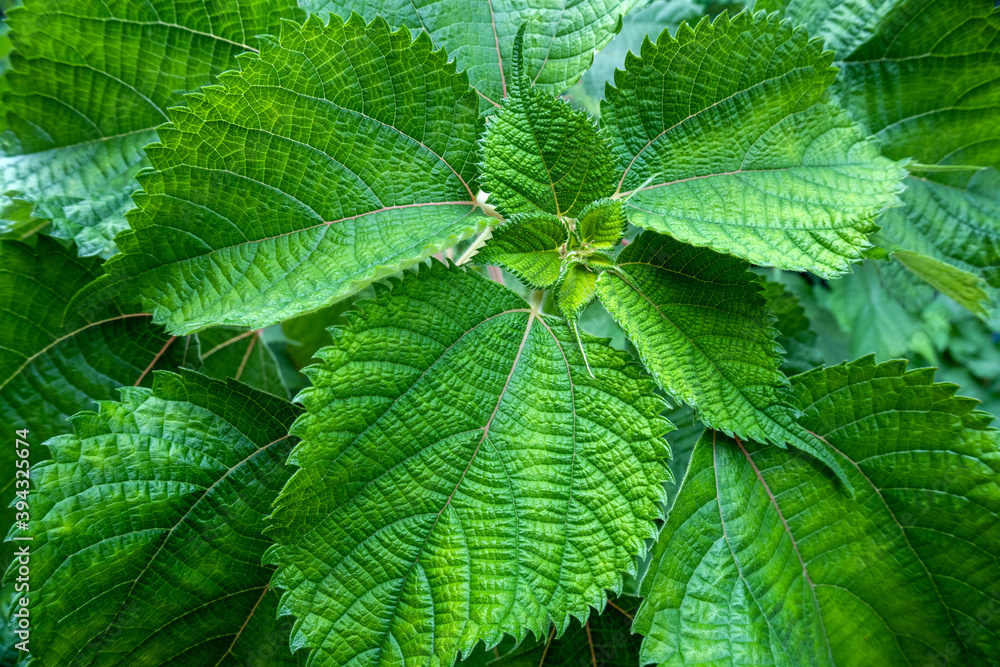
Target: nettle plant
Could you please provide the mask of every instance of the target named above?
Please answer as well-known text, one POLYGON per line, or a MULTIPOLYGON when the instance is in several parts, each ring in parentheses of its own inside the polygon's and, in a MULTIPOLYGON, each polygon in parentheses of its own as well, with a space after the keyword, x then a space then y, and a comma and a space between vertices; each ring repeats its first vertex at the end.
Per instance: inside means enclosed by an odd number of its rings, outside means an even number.
POLYGON ((753 271, 762 266, 836 280, 866 256, 888 258, 979 313, 999 283, 1000 13, 989 0, 768 1, 757 11, 729 12, 649 38, 607 87, 598 123, 560 97, 620 28, 636 0, 383 2, 259 0, 26 0, 8 15, 12 50, 4 77, 4 156, 0 160, 6 233, 0 264, 0 406, 6 437, 27 428, 36 446, 30 495, 22 483, 5 492, 30 510, 31 581, 32 665, 382 665, 529 664, 978 665, 1000 660, 1000 441, 989 416, 926 370, 864 358, 787 377, 782 346, 808 349, 808 324, 794 298, 753 271), (666 398, 693 408, 704 425, 679 488, 672 482, 666 398), (589 321, 624 332, 628 345, 591 335, 589 321), (296 396, 292 372, 316 353, 296 396))

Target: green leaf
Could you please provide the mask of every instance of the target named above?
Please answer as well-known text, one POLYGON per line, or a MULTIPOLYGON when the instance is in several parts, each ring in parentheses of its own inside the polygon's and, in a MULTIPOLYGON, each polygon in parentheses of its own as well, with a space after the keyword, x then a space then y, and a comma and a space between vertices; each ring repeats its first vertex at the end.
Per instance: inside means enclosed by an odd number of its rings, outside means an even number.
POLYGON ((629 220, 687 242, 743 257, 756 264, 809 271, 828 278, 846 271, 868 244, 866 236, 877 229, 872 220, 888 207, 897 204, 900 181, 907 173, 897 164, 880 156, 877 148, 844 111, 822 99, 836 72, 820 43, 775 15, 741 13, 731 18, 723 12, 712 25, 705 19, 694 29, 682 24, 675 39, 664 31, 655 44, 645 42, 640 59, 630 55, 602 105, 602 124, 611 136, 624 171, 617 194, 628 195, 629 220))
POLYGON ((522 70, 523 28, 514 42, 511 94, 504 101, 501 109, 489 122, 483 144, 483 187, 495 198, 498 209, 507 215, 542 212, 575 218, 593 201, 608 196, 614 191, 615 165, 609 145, 586 113, 572 109, 568 103, 534 87, 522 70))
POLYGON ((784 358, 780 369, 787 375, 802 373, 822 364, 822 355, 816 347, 817 335, 812 329, 810 322, 798 298, 782 284, 766 280, 761 280, 768 306, 777 319, 774 325, 779 332, 776 341, 784 351, 784 358))
POLYGON ((475 273, 435 264, 378 293, 320 355, 323 363, 306 370, 314 386, 298 396, 309 412, 291 430, 304 439, 288 460, 299 467, 276 502, 271 535, 278 544, 265 559, 280 566, 273 583, 284 590, 281 612, 296 616, 291 645, 313 647, 313 665, 342 665, 363 658, 391 666, 419 660, 450 665, 458 652, 467 656, 480 639, 491 649, 508 633, 522 642, 527 631, 545 637, 551 621, 561 635, 573 617, 585 621, 591 606, 602 607, 607 590, 620 590, 623 572, 633 572, 660 511, 669 448, 661 437, 670 424, 658 416, 664 404, 627 354, 585 334, 582 341, 594 376, 589 374, 565 324, 542 315, 509 290, 475 273))
POLYGON ((985 318, 986 310, 983 304, 989 301, 989 295, 984 291, 985 283, 977 276, 948 264, 922 254, 904 250, 893 252, 893 257, 913 273, 921 278, 936 289, 952 298, 958 303, 969 310, 985 318))
POLYGON ((301 6, 325 18, 331 14, 347 17, 355 11, 369 21, 378 16, 386 18, 390 24, 428 32, 437 48, 443 48, 456 59, 459 68, 468 71, 470 80, 483 100, 484 109, 499 105, 507 94, 513 72, 510 55, 518 28, 525 24, 528 46, 525 55, 525 71, 536 86, 550 95, 556 95, 569 88, 592 63, 594 54, 605 46, 620 29, 623 15, 642 0, 560 0, 556 2, 526 3, 521 0, 486 0, 474 2, 463 0, 301 0, 301 6))
POLYGON ((842 493, 823 468, 786 450, 736 442, 716 433, 702 438, 658 544, 641 592, 646 596, 633 628, 646 635, 641 664, 734 664, 819 665, 988 664, 1000 659, 1000 616, 992 612, 1000 601, 1000 564, 995 546, 1000 538, 1000 432, 987 428, 992 416, 975 411, 976 400, 954 396, 958 386, 933 383, 933 369, 904 372, 905 361, 877 365, 869 358, 793 377, 794 403, 805 412, 802 424, 826 438, 858 491, 853 499, 842 493))
POLYGON ((631 634, 630 628, 639 600, 633 597, 619 597, 608 601, 608 607, 599 615, 593 614, 584 625, 573 621, 566 633, 557 639, 553 628, 545 638, 534 642, 527 640, 518 646, 511 648, 500 646, 506 650, 482 651, 459 663, 462 667, 579 667, 596 664, 606 667, 634 667, 638 665, 641 636, 631 634))
POLYGON ((568 320, 576 321, 583 310, 593 301, 595 294, 595 288, 598 276, 595 272, 582 263, 575 263, 569 266, 563 281, 559 288, 557 299, 561 311, 568 320))
POLYGON ((1000 287, 1000 229, 998 225, 1000 177, 1000 89, 997 85, 1000 68, 1000 10, 992 0, 890 0, 873 4, 861 0, 770 0, 762 5, 772 9, 782 8, 795 23, 804 22, 837 51, 841 71, 834 88, 845 107, 883 144, 883 153, 892 158, 917 158, 912 171, 927 172, 908 177, 902 198, 906 206, 889 212, 879 222, 884 228, 879 236, 904 249, 916 251, 982 276, 994 287, 1000 287))
POLYGON ((263 331, 247 331, 226 327, 219 327, 200 332, 197 336, 200 349, 198 371, 210 377, 221 379, 231 377, 276 396, 289 399, 289 390, 280 370, 279 362, 270 346, 265 342, 263 331))
POLYGON ((565 225, 555 216, 538 213, 517 215, 493 230, 491 238, 477 256, 477 262, 502 266, 530 286, 539 289, 550 287, 558 282, 562 274, 562 264, 570 237, 565 225))
POLYGON ((151 0, 140 3, 124 0, 27 0, 23 6, 9 11, 13 45, 12 70, 3 75, 10 87, 2 99, 9 127, 0 144, 0 195, 13 192, 18 199, 34 204, 35 217, 53 219, 52 235, 76 240, 82 255, 112 254, 114 234, 127 227, 123 214, 133 206, 128 196, 137 189, 133 176, 147 164, 142 148, 156 138, 155 128, 168 120, 166 109, 182 102, 184 93, 215 81, 220 73, 235 66, 234 55, 255 49, 258 34, 277 32, 281 19, 302 15, 293 0, 196 0, 179 4, 171 0, 151 0))
POLYGON ((146 148, 154 170, 140 177, 144 191, 136 196, 137 210, 130 214, 131 229, 116 239, 123 252, 106 265, 115 280, 132 280, 158 321, 174 333, 186 333, 217 324, 259 328, 333 303, 478 231, 487 219, 475 199, 476 141, 482 126, 475 93, 443 52, 433 52, 426 34, 413 39, 406 29, 392 33, 382 19, 366 25, 356 15, 345 24, 335 17, 327 27, 314 16, 304 25, 283 23, 281 38, 262 37, 261 53, 243 55, 240 70, 220 76, 220 84, 188 97, 188 107, 172 110, 173 123, 158 130, 162 144, 146 148))
MULTIPOLYGON (((90 310, 72 313, 64 323, 64 310, 74 293, 100 273, 100 262, 95 259, 78 258, 73 248, 67 248, 46 237, 38 237, 36 247, 13 241, 0 242, 0 325, 0 429, 9 434, 21 429, 30 429, 29 442, 35 446, 34 456, 40 455, 40 442, 68 431, 67 416, 92 407, 93 402, 115 398, 117 387, 150 383, 152 368, 175 368, 185 363, 184 347, 151 323, 151 317, 129 303, 108 301, 90 310)), ((14 447, 0 449, 0 467, 14 471, 14 447)), ((14 474, 3 481, 1 503, 6 508, 13 495, 14 474)), ((3 511, 4 519, 13 518, 9 508, 3 511)))
MULTIPOLYGON (((31 649, 38 663, 49 665, 235 664, 294 665, 282 628, 275 622, 278 598, 269 588, 270 570, 259 564, 267 542, 261 534, 272 501, 292 472, 283 464, 295 440, 287 431, 299 410, 285 401, 231 381, 223 383, 185 370, 181 375, 157 372, 153 388, 122 388, 121 402, 102 402, 98 413, 80 413, 73 418, 74 433, 47 441, 53 458, 32 468, 35 491, 31 496, 31 649)), ((6 571, 8 580, 16 575, 16 562, 6 571)))
POLYGON ((617 271, 605 271, 598 280, 597 293, 602 303, 628 334, 647 368, 661 386, 676 399, 697 408, 699 418, 712 429, 781 446, 788 443, 821 459, 843 478, 842 472, 823 443, 796 423, 795 414, 785 399, 787 380, 778 368, 781 360, 772 323, 760 285, 744 261, 702 248, 687 246, 668 237, 646 231, 619 254, 617 271))
POLYGON ((628 225, 624 204, 620 201, 612 200, 596 201, 589 205, 581 212, 577 227, 578 234, 583 244, 591 248, 602 249, 610 249, 616 246, 623 238, 628 225))
POLYGON ((965 187, 958 187, 912 175, 907 180, 907 190, 903 196, 905 207, 888 211, 879 221, 882 227, 876 238, 878 243, 893 248, 906 249, 936 258, 980 277, 993 287, 1000 287, 1000 171, 990 168, 975 174, 965 187))

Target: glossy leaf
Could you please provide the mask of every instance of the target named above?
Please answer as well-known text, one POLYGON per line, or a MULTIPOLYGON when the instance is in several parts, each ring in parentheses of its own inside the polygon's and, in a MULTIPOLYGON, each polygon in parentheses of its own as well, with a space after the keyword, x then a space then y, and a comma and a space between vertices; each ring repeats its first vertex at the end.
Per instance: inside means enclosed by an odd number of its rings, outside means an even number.
POLYGON ((712 24, 703 19, 694 30, 684 23, 674 38, 664 31, 655 43, 644 43, 641 58, 629 57, 602 105, 602 124, 610 134, 624 173, 617 194, 628 195, 629 220, 689 243, 742 257, 755 264, 812 272, 828 278, 846 271, 868 244, 867 235, 876 230, 873 219, 897 202, 904 169, 879 155, 878 149, 844 111, 822 99, 835 74, 830 52, 824 52, 821 43, 774 15, 741 13, 731 18, 724 12, 712 24))
POLYGON ((842 493, 824 468, 790 452, 708 432, 697 445, 689 471, 663 531, 641 592, 646 596, 633 628, 645 635, 641 664, 749 664, 802 665, 988 664, 1000 658, 1000 617, 990 611, 1000 602, 1000 570, 995 547, 1000 536, 1000 432, 987 428, 992 416, 974 410, 978 401, 956 396, 956 385, 934 384, 931 368, 904 372, 904 361, 877 365, 869 358, 793 377, 794 404, 805 412, 801 423, 826 439, 858 491, 853 499, 842 493))
POLYGON ((341 665, 366 657, 388 665, 420 660, 450 664, 458 652, 467 655, 481 639, 491 649, 508 633, 521 642, 529 630, 540 638, 553 622, 561 635, 574 617, 586 621, 591 606, 602 607, 607 589, 620 590, 623 572, 633 571, 660 510, 668 449, 661 436, 670 424, 658 416, 664 405, 627 355, 585 334, 583 341, 593 376, 589 374, 565 324, 534 311, 514 293, 476 273, 437 264, 378 293, 320 355, 323 363, 306 371, 315 385, 298 396, 309 412, 292 428, 303 440, 289 460, 299 468, 276 502, 271 535, 278 543, 266 558, 280 567, 273 584, 285 590, 281 611, 296 616, 291 645, 313 647, 314 665, 341 665))
POLYGON ((770 315, 760 287, 746 262, 705 249, 687 246, 668 237, 646 231, 618 256, 618 271, 605 271, 598 280, 597 291, 602 303, 626 331, 647 368, 670 395, 698 410, 698 416, 707 426, 731 434, 781 446, 790 444, 819 458, 844 477, 825 445, 796 423, 796 414, 786 401, 787 380, 779 368, 781 360, 770 315))
MULTIPOLYGON (((73 417, 74 433, 47 441, 53 459, 35 466, 31 472, 36 490, 31 496, 31 649, 36 662, 47 665, 195 665, 296 664, 287 646, 287 630, 275 621, 278 598, 269 588, 270 570, 259 563, 268 543, 261 534, 271 503, 291 472, 283 463, 295 440, 287 431, 299 410, 285 401, 234 382, 216 381, 186 370, 180 375, 157 372, 153 388, 122 388, 121 402, 102 402, 98 413, 83 412, 73 417)), ((7 573, 8 580, 16 574, 16 562, 7 573)))
POLYGON ((482 126, 475 92, 425 35, 413 40, 407 30, 391 32, 382 19, 366 25, 356 15, 346 25, 335 17, 327 27, 314 17, 304 25, 284 23, 281 38, 262 38, 261 53, 242 56, 240 70, 221 77, 221 85, 188 97, 188 107, 171 111, 173 123, 158 130, 162 143, 146 150, 154 169, 141 177, 143 192, 135 196, 138 207, 129 217, 132 230, 117 237, 123 253, 107 264, 113 280, 131 282, 158 321, 177 334, 217 325, 238 325, 255 329, 326 306, 479 230, 486 219, 475 200, 476 141, 482 126))
POLYGON ((133 177, 148 164, 142 148, 157 138, 155 128, 168 120, 167 109, 183 102, 183 94, 215 81, 220 73, 236 66, 235 55, 257 49, 257 35, 278 32, 281 20, 302 15, 293 0, 196 0, 179 4, 171 0, 153 0, 139 3, 127 0, 29 0, 9 13, 14 51, 11 60, 13 69, 4 76, 9 88, 2 101, 10 131, 0 143, 0 195, 7 193, 34 206, 35 217, 54 220, 49 233, 77 241, 81 255, 112 254, 114 234, 127 227, 124 215, 133 205, 128 196, 138 188, 133 177))

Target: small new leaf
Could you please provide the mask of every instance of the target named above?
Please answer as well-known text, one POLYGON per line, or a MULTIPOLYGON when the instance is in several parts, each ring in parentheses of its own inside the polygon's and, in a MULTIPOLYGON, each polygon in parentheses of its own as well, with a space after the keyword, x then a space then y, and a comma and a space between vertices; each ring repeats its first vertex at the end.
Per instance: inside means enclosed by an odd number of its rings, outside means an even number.
POLYGON ((578 237, 586 247, 597 249, 610 249, 616 246, 623 238, 628 224, 624 203, 619 200, 604 199, 588 205, 581 213, 576 225, 578 237))
POLYGON ((699 411, 699 417, 707 426, 729 434, 782 446, 788 444, 814 455, 835 470, 850 490, 850 484, 824 444, 796 423, 795 414, 786 401, 787 379, 779 369, 781 358, 761 288, 746 262, 702 248, 693 247, 647 230, 619 254, 617 270, 603 272, 597 283, 597 296, 634 343, 646 367, 669 394, 699 411))
POLYGON ((304 439, 289 458, 299 468, 277 500, 270 534, 278 544, 265 559, 280 566, 273 583, 284 590, 281 609, 296 616, 292 646, 310 646, 313 666, 345 665, 377 654, 384 666, 427 662, 450 665, 458 654, 468 655, 480 640, 490 649, 507 633, 522 641, 528 631, 545 637, 552 622, 560 635, 574 616, 584 622, 591 606, 602 607, 608 590, 620 591, 623 572, 633 572, 660 511, 669 449, 661 436, 669 427, 651 382, 625 354, 584 333, 583 340, 594 376, 589 375, 565 325, 531 308, 514 293, 474 272, 435 264, 378 293, 319 356, 323 363, 306 370, 314 385, 298 396, 309 412, 292 429, 304 439))
POLYGON ((537 213, 517 215, 493 230, 492 237, 476 257, 477 262, 499 265, 511 272, 528 285, 536 289, 544 289, 555 285, 562 275, 564 259, 570 236, 565 224, 553 215, 537 213))
POLYGON ((533 87, 523 71, 523 45, 524 27, 514 40, 514 68, 510 95, 505 99, 501 109, 488 125, 483 143, 482 186, 496 198, 498 209, 506 215, 541 212, 575 218, 593 201, 610 195, 614 190, 617 169, 609 146, 587 113, 572 109, 568 103, 533 87))

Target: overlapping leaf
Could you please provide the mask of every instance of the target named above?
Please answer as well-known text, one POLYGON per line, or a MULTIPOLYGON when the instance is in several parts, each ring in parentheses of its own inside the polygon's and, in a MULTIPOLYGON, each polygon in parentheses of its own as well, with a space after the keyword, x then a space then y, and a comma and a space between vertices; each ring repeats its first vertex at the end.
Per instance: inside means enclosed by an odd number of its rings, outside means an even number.
POLYGON ((182 102, 182 94, 214 81, 218 74, 235 66, 234 55, 255 49, 257 35, 277 32, 281 19, 302 15, 293 0, 198 0, 182 3, 160 0, 137 3, 130 0, 27 0, 22 7, 11 10, 14 69, 3 76, 9 87, 2 100, 8 128, 0 147, 0 194, 8 193, 33 204, 35 217, 53 219, 52 234, 76 240, 82 255, 110 254, 115 233, 127 227, 123 214, 132 206, 128 196, 138 188, 132 177, 147 163, 141 148, 157 138, 154 128, 168 120, 167 109, 182 102))
POLYGON ((593 613, 585 624, 573 622, 564 635, 557 639, 553 629, 546 638, 536 641, 527 640, 516 646, 506 646, 507 641, 490 651, 480 651, 459 664, 463 667, 579 667, 596 664, 602 667, 637 667, 642 637, 631 633, 631 621, 640 601, 633 597, 619 597, 609 601, 605 611, 599 615, 593 613))
POLYGON ((583 112, 572 109, 568 103, 532 86, 523 69, 523 45, 524 29, 517 35, 514 45, 510 96, 505 99, 501 109, 490 121, 483 142, 483 187, 492 194, 500 211, 508 215, 545 213, 575 218, 592 202, 612 194, 616 177, 615 166, 608 143, 598 132, 593 120, 583 112))
POLYGON ((631 571, 658 514, 667 472, 662 401, 626 354, 585 335, 583 342, 593 375, 589 374, 566 326, 531 309, 516 294, 476 273, 436 265, 379 292, 320 355, 323 363, 307 371, 315 386, 299 395, 308 412, 292 430, 304 439, 289 458, 299 468, 277 500, 271 535, 279 543, 266 558, 280 567, 273 584, 285 590, 280 610, 296 616, 291 645, 313 647, 313 665, 342 665, 363 657, 388 666, 418 660, 450 664, 457 652, 467 655, 481 639, 491 649, 508 633, 522 641, 529 630, 538 638, 548 635, 550 621, 561 635, 573 617, 585 620, 591 606, 603 606, 607 589, 620 590, 622 572, 631 571))
POLYGON ((655 44, 644 43, 641 58, 629 57, 602 105, 602 124, 610 133, 624 173, 618 188, 620 194, 629 194, 629 220, 687 242, 745 258, 753 263, 832 276, 844 272, 868 244, 866 236, 877 229, 872 219, 896 202, 904 169, 879 155, 878 149, 843 111, 822 99, 836 72, 820 42, 774 15, 742 13, 730 19, 724 12, 713 24, 704 19, 694 30, 684 24, 674 38, 664 31, 655 44))
POLYGON ((475 200, 476 141, 482 127, 476 94, 443 52, 432 52, 429 38, 422 33, 414 41, 407 30, 392 32, 381 18, 367 25, 357 15, 345 23, 334 17, 327 27, 315 16, 302 25, 284 23, 281 38, 262 38, 261 53, 241 57, 241 70, 220 77, 221 85, 188 97, 188 108, 172 110, 173 123, 158 130, 162 143, 146 149, 154 170, 139 178, 145 191, 136 195, 137 209, 129 215, 132 229, 116 239, 123 252, 106 266, 115 280, 131 280, 158 321, 174 332, 188 332, 219 323, 257 328, 330 304, 477 231, 486 219, 475 200))
POLYGON ((559 94, 572 85, 590 66, 595 52, 604 47, 620 29, 622 18, 639 0, 562 0, 540 3, 527 3, 522 0, 484 0, 473 2, 462 0, 301 0, 301 5, 325 18, 332 14, 346 18, 353 12, 360 13, 367 21, 379 16, 386 18, 390 24, 428 32, 437 48, 443 48, 456 59, 459 68, 468 71, 470 79, 482 98, 484 110, 499 105, 507 94, 513 69, 510 56, 518 28, 525 24, 528 46, 525 55, 525 70, 534 84, 550 95, 559 94))
POLYGON ((1000 658, 1000 616, 992 612, 1000 602, 1000 564, 995 546, 1000 538, 1000 436, 988 427, 992 416, 975 410, 976 400, 955 396, 956 385, 933 384, 933 369, 904 372, 904 361, 877 365, 866 359, 793 377, 795 404, 804 411, 803 425, 827 438, 858 491, 853 499, 842 493, 824 469, 787 451, 708 433, 698 444, 680 494, 669 515, 643 586, 644 601, 633 628, 645 635, 642 664, 747 664, 802 665, 987 664, 1000 658))
POLYGON ((540 289, 550 287, 557 283, 562 275, 563 263, 570 236, 566 227, 557 217, 546 214, 522 214, 514 217, 493 231, 490 239, 476 257, 478 262, 502 266, 513 273, 528 285, 540 289))
POLYGON ((762 280, 767 305, 777 318, 774 326, 779 331, 775 341, 785 350, 781 369, 787 376, 807 371, 822 364, 822 355, 816 347, 817 334, 812 330, 810 322, 798 298, 782 284, 772 281, 762 280))
POLYGON ((885 155, 895 158, 913 157, 920 165, 906 181, 905 208, 893 210, 878 221, 884 228, 877 239, 882 243, 929 255, 985 278, 994 287, 1000 286, 1000 226, 998 222, 1000 179, 1000 71, 1000 10, 992 0, 889 0, 877 3, 823 0, 770 0, 760 4, 770 9, 782 8, 794 22, 804 22, 836 52, 841 70, 834 89, 842 102, 882 143, 885 155))
POLYGON ((786 402, 787 380, 779 368, 781 358, 761 288, 745 261, 687 245, 647 230, 618 256, 619 271, 605 271, 596 285, 602 303, 626 331, 645 364, 661 386, 675 398, 698 409, 700 419, 710 427, 727 433, 783 446, 787 443, 815 455, 843 475, 824 444, 796 423, 795 413, 786 402))
POLYGON ((295 441, 287 432, 299 410, 285 401, 234 382, 216 381, 186 370, 180 375, 157 372, 153 388, 122 388, 122 402, 103 402, 98 413, 81 413, 73 418, 74 433, 47 441, 53 458, 31 470, 37 491, 31 495, 31 653, 42 665, 295 665, 287 644, 287 628, 275 620, 278 598, 269 588, 270 570, 260 564, 267 543, 261 534, 272 501, 291 473, 284 462, 295 441))

